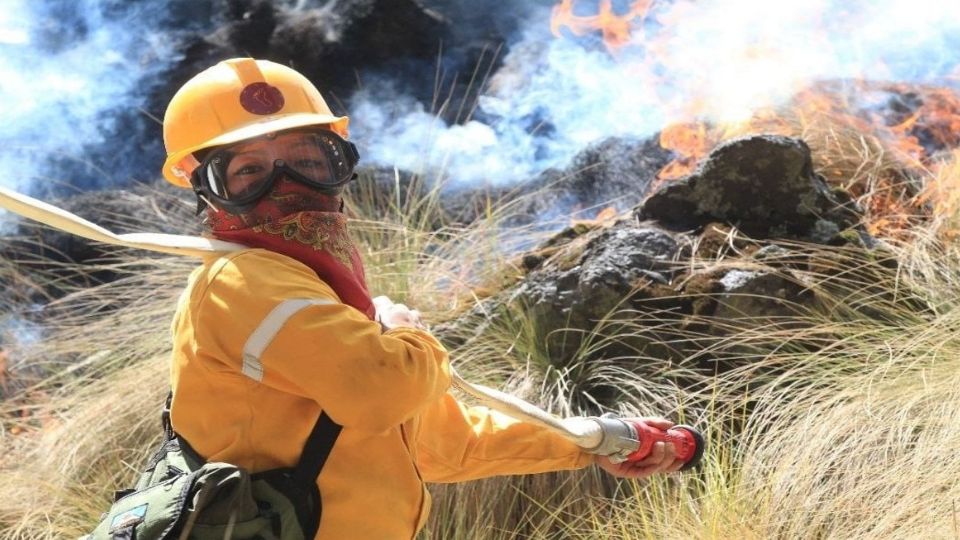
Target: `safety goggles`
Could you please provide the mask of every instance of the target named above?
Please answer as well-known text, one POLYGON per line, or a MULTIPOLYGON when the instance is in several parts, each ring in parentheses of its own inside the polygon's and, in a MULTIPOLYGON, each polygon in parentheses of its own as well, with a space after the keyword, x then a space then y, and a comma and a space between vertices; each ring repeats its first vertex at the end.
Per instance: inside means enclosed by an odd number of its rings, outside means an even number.
POLYGON ((334 192, 355 177, 353 170, 359 158, 355 145, 331 131, 318 129, 274 133, 216 149, 207 155, 193 173, 192 180, 194 190, 202 201, 235 213, 249 211, 253 204, 269 192, 279 178, 283 177, 323 192, 334 192))

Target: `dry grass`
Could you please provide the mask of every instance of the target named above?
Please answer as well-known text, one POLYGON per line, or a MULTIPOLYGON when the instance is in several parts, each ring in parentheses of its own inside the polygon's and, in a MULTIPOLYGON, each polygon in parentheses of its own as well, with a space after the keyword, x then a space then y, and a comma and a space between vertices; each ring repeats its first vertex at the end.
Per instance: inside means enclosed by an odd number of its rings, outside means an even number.
MULTIPOLYGON (((432 488, 436 504, 424 538, 919 538, 960 537, 956 507, 960 492, 960 461, 953 449, 960 445, 960 342, 955 335, 960 317, 960 254, 951 242, 952 213, 910 229, 873 253, 792 244, 791 251, 816 262, 788 274, 820 299, 815 308, 799 306, 792 324, 757 325, 757 321, 727 321, 724 337, 675 328, 676 339, 700 345, 701 355, 727 359, 732 368, 717 376, 643 354, 592 363, 596 349, 676 322, 653 310, 615 310, 587 332, 588 339, 570 361, 558 366, 543 348, 544 335, 520 308, 484 302, 489 292, 519 277, 506 242, 531 242, 534 230, 505 230, 499 226, 509 210, 491 203, 486 217, 467 227, 444 222, 436 191, 408 201, 394 193, 360 193, 350 203, 373 290, 423 308, 436 323, 471 309, 489 318, 454 350, 457 367, 472 380, 503 386, 562 414, 602 406, 627 413, 664 414, 704 428, 710 445, 698 472, 640 482, 615 482, 594 470, 492 480, 432 488), (590 392, 612 384, 624 398, 609 404, 590 392)), ((78 287, 46 308, 54 317, 41 342, 8 347, 21 380, 0 407, 0 538, 69 538, 88 530, 116 488, 129 486, 160 433, 158 411, 165 392, 169 317, 193 261, 169 258, 144 259, 123 250, 107 266, 121 277, 107 285, 78 287)), ((864 185, 861 201, 885 198, 880 181, 902 168, 875 142, 826 126, 816 132, 800 121, 822 161, 839 167, 845 180, 864 185)), ((83 269, 59 267, 42 271, 12 263, 7 249, 0 261, 0 279, 40 282, 83 269)), ((735 252, 687 262, 694 271, 733 263, 735 252)), ((922 177, 931 185, 953 178, 943 172, 922 177)))
MULTIPOLYGON (((710 449, 699 473, 642 482, 611 483, 591 472, 531 478, 499 479, 442 488, 428 538, 956 538, 956 500, 959 495, 960 461, 952 450, 958 442, 960 396, 957 327, 957 252, 917 252, 917 242, 894 249, 905 265, 876 276, 887 290, 911 291, 897 298, 875 296, 855 274, 823 275, 837 304, 806 315, 810 324, 794 332, 745 325, 730 340, 703 339, 705 353, 737 355, 750 362, 723 375, 705 379, 699 397, 714 395, 704 408, 675 402, 677 390, 651 381, 620 409, 683 410, 708 431, 710 449), (468 525, 474 521, 504 526, 484 529, 468 525), (867 293, 848 303, 858 291, 867 293)), ((556 389, 529 382, 547 377, 522 349, 514 349, 528 391, 547 403, 556 403, 556 389)), ((505 366, 491 374, 495 381, 510 372, 503 350, 480 339, 470 364, 505 366)), ((617 382, 630 387, 630 379, 616 372, 617 382)))

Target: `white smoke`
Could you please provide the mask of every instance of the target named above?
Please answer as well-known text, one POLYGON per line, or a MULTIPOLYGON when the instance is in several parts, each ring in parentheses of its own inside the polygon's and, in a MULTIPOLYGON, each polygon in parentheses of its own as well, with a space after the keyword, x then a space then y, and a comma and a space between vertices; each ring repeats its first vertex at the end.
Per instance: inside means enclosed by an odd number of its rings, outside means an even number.
MULTIPOLYGON (((806 0, 800 3, 762 0, 665 0, 654 3, 654 16, 646 21, 645 36, 612 54, 594 40, 553 37, 548 30, 550 9, 541 9, 528 20, 523 38, 509 47, 503 68, 493 76, 479 101, 477 120, 448 127, 419 106, 386 107, 384 96, 375 87, 353 101, 353 128, 366 151, 364 161, 413 170, 441 170, 455 185, 500 184, 526 180, 548 167, 561 166, 588 143, 613 135, 647 137, 672 122, 699 120, 727 122, 745 119, 759 108, 779 105, 814 81, 852 78, 956 85, 960 58, 960 2, 933 0, 806 0)), ((576 1, 577 13, 590 14, 590 1, 576 1)))
POLYGON ((107 142, 116 144, 118 152, 127 151, 122 141, 105 141, 105 137, 114 132, 117 111, 141 108, 147 97, 141 82, 147 74, 155 73, 175 59, 159 25, 164 5, 154 2, 123 6, 110 0, 73 0, 63 1, 3 0, 0 16, 0 185, 24 191, 41 190, 52 185, 68 185, 77 180, 72 173, 101 178, 98 185, 126 182, 130 178, 115 178, 116 172, 90 159, 84 149, 107 142))
MULTIPOLYGON (((471 14, 471 24, 495 24, 509 8, 525 29, 503 48, 504 65, 486 82, 471 120, 449 127, 416 99, 398 97, 389 84, 394 74, 384 74, 380 81, 363 80, 364 91, 350 99, 353 133, 362 148, 364 162, 424 172, 440 171, 459 185, 511 183, 528 179, 546 168, 563 166, 587 144, 609 136, 648 137, 669 123, 697 118, 718 121, 740 120, 759 107, 779 104, 815 80, 854 78, 957 84, 960 67, 960 2, 935 0, 806 0, 802 2, 752 0, 659 0, 636 41, 612 56, 596 38, 555 37, 549 32, 550 0, 518 3, 461 1, 454 13, 471 14), (482 18, 470 10, 479 5, 501 11, 482 18)), ((121 110, 136 111, 146 103, 149 79, 177 61, 175 26, 167 23, 170 11, 208 3, 179 0, 124 2, 117 0, 0 0, 0 185, 36 192, 48 185, 70 183, 85 175, 97 186, 126 183, 131 173, 88 156, 87 148, 116 146, 118 154, 138 151, 129 141, 115 140, 121 110)), ((289 9, 335 8, 339 3, 328 0, 277 0, 289 9)), ((596 0, 575 0, 578 15, 597 13, 596 0)), ((142 177, 153 178, 160 164, 146 160, 142 177)), ((625 12, 628 1, 616 0, 615 7, 625 12)))
POLYGON ((38 343, 42 337, 43 333, 42 326, 27 319, 11 313, 0 312, 0 351, 6 350, 27 348, 38 343))

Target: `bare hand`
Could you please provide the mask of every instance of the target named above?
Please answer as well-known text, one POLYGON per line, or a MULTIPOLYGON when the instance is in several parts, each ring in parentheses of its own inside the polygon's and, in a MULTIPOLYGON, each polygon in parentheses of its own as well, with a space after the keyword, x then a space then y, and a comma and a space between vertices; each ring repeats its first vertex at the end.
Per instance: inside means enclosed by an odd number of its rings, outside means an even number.
POLYGON ((401 327, 409 327, 423 329, 425 328, 419 310, 412 310, 403 304, 395 304, 387 296, 379 296, 372 299, 376 310, 376 318, 386 330, 401 327))
MULTIPOLYGON (((596 456, 596 462, 599 467, 615 477, 641 479, 659 473, 669 473, 677 471, 684 465, 684 461, 676 459, 674 445, 657 441, 653 446, 650 455, 642 460, 631 462, 613 463, 605 456, 596 456)), ((641 421, 651 426, 664 430, 669 429, 674 423, 662 418, 630 418, 630 420, 641 421)))

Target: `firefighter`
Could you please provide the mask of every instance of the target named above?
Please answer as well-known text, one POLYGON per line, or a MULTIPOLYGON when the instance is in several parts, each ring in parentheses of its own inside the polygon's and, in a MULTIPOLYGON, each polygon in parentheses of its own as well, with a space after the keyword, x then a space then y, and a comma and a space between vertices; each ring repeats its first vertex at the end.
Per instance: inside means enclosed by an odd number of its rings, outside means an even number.
MULTIPOLYGON (((162 173, 170 183, 193 190, 213 237, 250 247, 230 254, 209 257, 192 273, 173 321, 172 428, 206 460, 232 463, 254 472, 296 465, 309 434, 322 415, 338 427, 329 442, 329 456, 317 479, 323 510, 316 539, 412 539, 423 526, 431 506, 426 482, 456 482, 493 476, 576 469, 595 464, 617 477, 640 478, 681 468, 671 446, 659 443, 646 461, 618 464, 585 452, 554 433, 482 408, 464 406, 448 393, 450 381, 447 351, 423 326, 418 312, 384 298, 371 299, 362 262, 348 232, 341 191, 353 178, 359 152, 348 139, 348 117, 333 115, 315 86, 295 70, 269 61, 240 58, 221 62, 193 77, 175 94, 165 114, 163 128, 167 157, 162 173)), ((673 424, 663 419, 646 419, 663 430, 673 424)))

